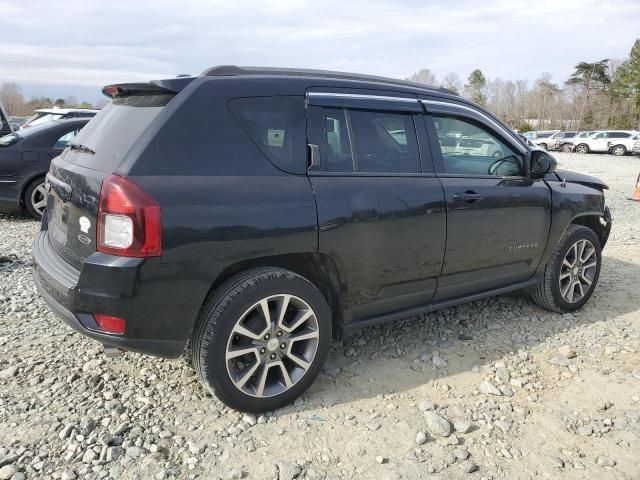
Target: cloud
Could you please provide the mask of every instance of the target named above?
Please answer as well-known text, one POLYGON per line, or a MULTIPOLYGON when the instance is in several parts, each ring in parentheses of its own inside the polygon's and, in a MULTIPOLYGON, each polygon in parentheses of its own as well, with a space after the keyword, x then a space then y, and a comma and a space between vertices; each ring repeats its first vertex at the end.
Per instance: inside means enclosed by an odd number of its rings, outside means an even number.
POLYGON ((179 3, 162 0, 91 2, 76 0, 57 2, 26 0, 8 2, 0 0, 0 79, 31 83, 97 86, 120 81, 137 81, 186 73, 197 74, 207 67, 218 64, 258 65, 333 69, 399 77, 404 77, 422 68, 429 68, 440 78, 453 71, 464 79, 472 69, 481 68, 489 78, 535 78, 545 71, 551 72, 556 82, 563 82, 577 62, 626 57, 638 32, 632 26, 640 24, 640 11, 635 0, 610 0, 604 8, 600 2, 571 0, 541 0, 537 2, 486 0, 480 9, 473 1, 386 0, 324 1, 276 1, 244 2, 184 0, 179 3))

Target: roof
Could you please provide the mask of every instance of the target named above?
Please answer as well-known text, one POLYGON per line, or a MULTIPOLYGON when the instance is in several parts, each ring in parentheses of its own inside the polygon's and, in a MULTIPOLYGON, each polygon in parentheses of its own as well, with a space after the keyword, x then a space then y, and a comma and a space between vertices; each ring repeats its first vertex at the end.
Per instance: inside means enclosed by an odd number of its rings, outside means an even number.
POLYGON ((365 82, 383 83, 390 85, 416 88, 444 93, 458 96, 455 92, 442 87, 432 86, 420 83, 392 78, 370 75, 336 71, 308 69, 266 67, 237 66, 233 65, 219 65, 207 69, 202 72, 201 76, 276 76, 307 77, 317 77, 340 80, 351 80, 365 82))

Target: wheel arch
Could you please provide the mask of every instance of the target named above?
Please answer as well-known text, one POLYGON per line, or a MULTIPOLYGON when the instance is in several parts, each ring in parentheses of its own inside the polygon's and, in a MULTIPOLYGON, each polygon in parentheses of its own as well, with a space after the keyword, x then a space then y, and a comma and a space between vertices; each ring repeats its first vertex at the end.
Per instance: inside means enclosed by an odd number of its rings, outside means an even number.
POLYGON ((608 239, 609 229, 607 226, 611 223, 606 221, 606 211, 604 215, 600 214, 588 213, 574 217, 567 228, 571 225, 582 225, 594 231, 600 242, 601 249, 603 249, 608 239))
POLYGON ((45 179, 47 172, 41 172, 39 173, 35 173, 31 175, 26 179, 23 182, 20 188, 19 201, 21 208, 25 208, 25 200, 24 195, 25 197, 26 190, 31 183, 35 180, 39 178, 45 179))
POLYGON ((340 331, 338 327, 342 322, 342 300, 341 296, 342 284, 338 269, 335 263, 329 256, 319 253, 296 253, 262 257, 239 261, 225 268, 217 277, 211 286, 207 297, 229 278, 243 271, 258 267, 273 267, 289 270, 307 279, 320 290, 328 304, 332 313, 333 335, 337 337, 340 331))

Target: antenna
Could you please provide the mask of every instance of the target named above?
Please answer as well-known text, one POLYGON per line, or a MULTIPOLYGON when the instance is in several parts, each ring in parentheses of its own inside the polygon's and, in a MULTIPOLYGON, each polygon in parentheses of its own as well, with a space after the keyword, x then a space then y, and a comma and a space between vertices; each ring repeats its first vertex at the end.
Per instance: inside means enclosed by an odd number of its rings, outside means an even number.
POLYGON ((566 164, 564 171, 564 175, 562 181, 560 185, 561 187, 566 188, 566 180, 569 166, 572 156, 570 156, 569 159, 566 164))

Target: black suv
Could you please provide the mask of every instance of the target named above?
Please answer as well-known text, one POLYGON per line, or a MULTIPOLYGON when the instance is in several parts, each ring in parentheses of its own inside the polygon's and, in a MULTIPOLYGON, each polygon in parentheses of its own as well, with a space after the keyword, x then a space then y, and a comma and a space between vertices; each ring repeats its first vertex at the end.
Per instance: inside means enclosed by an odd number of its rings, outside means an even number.
POLYGON ((109 85, 102 91, 113 99, 53 162, 47 176, 48 210, 33 246, 36 286, 48 304, 74 329, 102 343, 109 354, 124 350, 177 358, 189 344, 192 361, 203 382, 227 405, 245 411, 270 411, 295 399, 311 384, 323 365, 332 338, 342 338, 355 329, 518 289, 529 289, 538 305, 556 312, 570 312, 583 306, 595 289, 611 222, 602 191, 608 187, 596 178, 577 174, 554 174, 555 162, 547 152, 531 149, 494 115, 446 90, 392 79, 332 72, 223 66, 206 70, 202 75, 135 84, 109 85))

